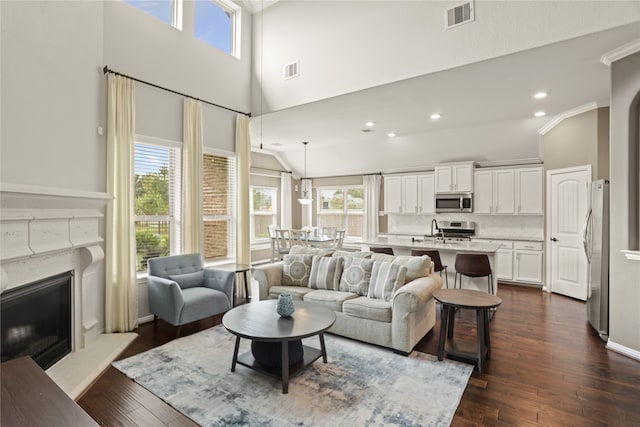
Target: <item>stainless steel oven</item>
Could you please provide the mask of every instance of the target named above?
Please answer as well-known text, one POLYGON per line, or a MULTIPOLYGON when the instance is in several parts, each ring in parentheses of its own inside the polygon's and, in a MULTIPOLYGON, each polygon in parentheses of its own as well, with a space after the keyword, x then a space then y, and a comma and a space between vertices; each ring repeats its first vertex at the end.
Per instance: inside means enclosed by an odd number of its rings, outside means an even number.
POLYGON ((435 213, 460 212, 473 212, 473 193, 439 193, 435 195, 435 213))

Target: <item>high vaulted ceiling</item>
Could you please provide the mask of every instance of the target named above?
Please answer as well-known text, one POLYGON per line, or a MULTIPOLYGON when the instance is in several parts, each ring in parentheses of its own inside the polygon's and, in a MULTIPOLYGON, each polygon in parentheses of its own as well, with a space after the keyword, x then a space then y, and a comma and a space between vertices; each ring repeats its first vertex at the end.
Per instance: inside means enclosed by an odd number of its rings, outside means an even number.
POLYGON ((266 114, 253 119, 251 125, 253 151, 273 153, 299 177, 304 174, 303 141, 309 141, 307 177, 335 176, 362 173, 419 170, 440 162, 463 160, 494 162, 541 160, 539 129, 556 116, 585 105, 607 106, 609 102, 609 67, 600 62, 602 55, 640 37, 640 24, 635 23, 573 39, 476 63, 338 96, 266 114), (533 93, 545 90, 549 95, 543 100, 533 99, 533 93), (375 121, 369 132, 363 132, 365 121, 375 121), (429 119, 432 112, 439 112, 442 116, 438 121, 429 119), (546 111, 546 117, 534 117, 535 111, 546 111), (389 139, 387 133, 393 131, 398 135, 389 139))

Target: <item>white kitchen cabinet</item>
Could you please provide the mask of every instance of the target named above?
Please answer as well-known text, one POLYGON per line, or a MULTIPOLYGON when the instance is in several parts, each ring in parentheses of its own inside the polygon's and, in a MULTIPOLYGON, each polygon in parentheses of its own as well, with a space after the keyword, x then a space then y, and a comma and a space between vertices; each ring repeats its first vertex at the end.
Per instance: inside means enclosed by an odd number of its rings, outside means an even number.
POLYGON ((384 176, 384 207, 385 213, 402 213, 402 176, 384 176))
POLYGON ((517 213, 521 214, 544 215, 543 198, 544 172, 543 167, 533 167, 529 168, 516 169, 517 207, 517 213))
POLYGON ((384 176, 384 208, 386 213, 419 214, 425 213, 430 214, 434 213, 434 174, 411 175, 384 176))
POLYGON ((541 284, 543 283, 543 246, 542 242, 514 242, 514 281, 519 282, 541 284))
POLYGON ((502 246, 496 251, 496 270, 494 273, 498 280, 508 281, 515 283, 533 284, 540 285, 543 283, 543 243, 532 241, 516 241, 474 238, 473 240, 479 240, 488 241, 492 243, 501 243, 502 246))
POLYGON ((435 192, 438 193, 465 192, 473 192, 474 176, 473 177, 474 162, 465 162, 463 163, 442 164, 434 167, 435 179, 435 192))
POLYGON ((435 178, 433 173, 418 176, 418 190, 419 212, 423 214, 431 214, 435 213, 435 178))
POLYGON ((497 170, 488 170, 476 171, 474 175, 474 213, 483 214, 515 214, 515 190, 514 171, 511 169, 501 169, 497 170))

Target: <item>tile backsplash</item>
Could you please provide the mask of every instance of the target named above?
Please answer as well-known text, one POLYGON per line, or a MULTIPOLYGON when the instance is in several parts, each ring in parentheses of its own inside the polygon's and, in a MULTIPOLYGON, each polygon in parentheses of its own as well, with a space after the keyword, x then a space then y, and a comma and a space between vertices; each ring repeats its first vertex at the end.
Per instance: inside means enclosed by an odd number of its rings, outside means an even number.
POLYGON ((454 221, 476 221, 476 237, 509 238, 529 238, 540 241, 544 236, 544 215, 477 215, 466 213, 452 214, 424 215, 400 215, 388 214, 388 234, 396 234, 422 236, 431 232, 431 219, 454 221))

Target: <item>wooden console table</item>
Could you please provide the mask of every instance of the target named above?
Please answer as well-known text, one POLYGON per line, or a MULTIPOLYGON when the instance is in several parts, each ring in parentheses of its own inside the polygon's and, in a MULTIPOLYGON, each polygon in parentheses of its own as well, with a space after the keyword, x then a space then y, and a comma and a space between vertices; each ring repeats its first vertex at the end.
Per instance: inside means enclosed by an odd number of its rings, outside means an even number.
POLYGON ((486 358, 490 358, 489 310, 498 306, 503 302, 499 297, 484 292, 465 289, 439 289, 433 292, 433 298, 442 303, 441 326, 438 348, 438 360, 443 360, 445 353, 448 358, 477 364, 478 372, 482 373, 482 369, 486 358), (472 309, 476 311, 477 329, 476 352, 461 351, 453 338, 455 313, 457 309, 472 309))
POLYGON ((0 365, 1 385, 1 404, 0 425, 7 427, 40 426, 55 427, 72 426, 76 427, 91 426, 99 425, 74 401, 29 357, 23 357, 5 362, 0 365))

